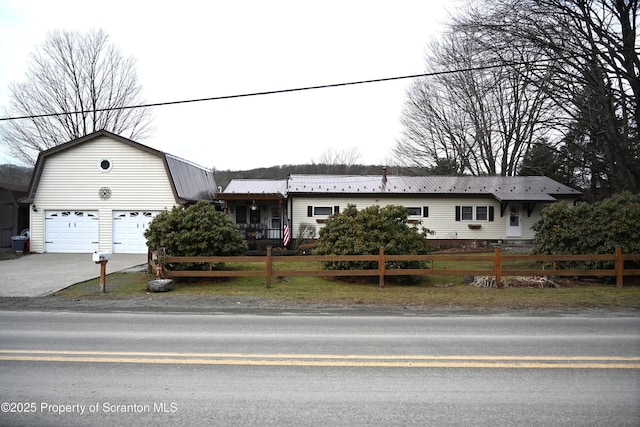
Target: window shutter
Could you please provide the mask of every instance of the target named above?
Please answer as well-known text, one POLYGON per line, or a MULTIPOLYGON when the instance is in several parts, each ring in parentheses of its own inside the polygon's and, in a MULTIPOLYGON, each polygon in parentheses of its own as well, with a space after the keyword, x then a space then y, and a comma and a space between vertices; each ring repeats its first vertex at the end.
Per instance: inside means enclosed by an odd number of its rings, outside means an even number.
POLYGON ((490 221, 494 221, 494 208, 493 206, 489 206, 488 220, 490 221))
POLYGON ((460 221, 461 219, 461 206, 456 206, 455 209, 455 221, 460 221))
POLYGON ((313 207, 311 206, 307 206, 307 217, 313 217, 313 207))
POLYGON ((429 217, 429 208, 428 206, 424 206, 423 209, 423 217, 429 217))
POLYGON ((333 213, 334 214, 339 214, 340 210, 339 206, 334 206, 333 213))

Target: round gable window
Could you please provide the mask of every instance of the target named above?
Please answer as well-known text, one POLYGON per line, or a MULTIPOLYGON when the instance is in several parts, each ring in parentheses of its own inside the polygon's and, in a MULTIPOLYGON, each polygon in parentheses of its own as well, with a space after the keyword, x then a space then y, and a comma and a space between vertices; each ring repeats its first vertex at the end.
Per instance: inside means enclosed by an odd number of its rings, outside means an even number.
POLYGON ((100 160, 98 164, 100 170, 104 172, 106 172, 110 171, 112 167, 112 162, 108 159, 104 158, 100 160))

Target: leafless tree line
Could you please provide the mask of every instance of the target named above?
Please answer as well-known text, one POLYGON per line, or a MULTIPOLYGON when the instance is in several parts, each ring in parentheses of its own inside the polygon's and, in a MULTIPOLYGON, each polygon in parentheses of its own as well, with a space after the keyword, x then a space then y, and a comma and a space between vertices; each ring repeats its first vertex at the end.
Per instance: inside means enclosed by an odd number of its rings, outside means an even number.
POLYGON ((403 118, 404 134, 395 147, 395 155, 406 164, 426 167, 437 173, 455 173, 517 175, 534 149, 542 147, 554 153, 559 167, 568 172, 567 181, 586 186, 605 195, 622 191, 638 192, 640 188, 640 146, 637 127, 639 116, 637 101, 640 90, 640 61, 638 57, 636 24, 638 0, 476 0, 466 12, 455 17, 444 37, 430 45, 426 68, 439 74, 416 81, 409 91, 403 118), (454 73, 440 73, 444 70, 462 70, 454 73))

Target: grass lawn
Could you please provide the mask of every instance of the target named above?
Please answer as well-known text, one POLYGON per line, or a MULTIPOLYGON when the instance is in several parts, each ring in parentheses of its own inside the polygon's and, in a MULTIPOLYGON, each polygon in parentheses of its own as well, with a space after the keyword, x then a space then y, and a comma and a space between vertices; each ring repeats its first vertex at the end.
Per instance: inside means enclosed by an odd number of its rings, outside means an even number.
MULTIPOLYGON (((622 310, 627 309, 640 309, 640 286, 626 286, 618 289, 614 284, 596 284, 585 281, 563 282, 561 288, 513 288, 501 289, 477 287, 462 283, 462 276, 429 276, 423 278, 421 283, 413 285, 392 284, 388 278, 385 287, 379 287, 375 278, 375 283, 351 283, 319 277, 274 277, 270 289, 266 289, 264 277, 247 277, 212 279, 179 279, 174 281, 173 290, 166 295, 187 295, 207 297, 226 296, 248 296, 301 304, 361 304, 407 306, 487 308, 534 309, 602 308, 622 310)), ((125 298, 147 295, 146 284, 156 277, 145 273, 114 273, 108 275, 106 280, 107 298, 125 298)), ((101 295, 98 279, 74 285, 55 294, 60 297, 75 298, 101 295)), ((303 266, 299 265, 293 266, 283 262, 276 265, 276 270, 315 269, 315 264, 303 266)), ((257 269, 256 264, 245 265, 227 265, 226 269, 257 269)), ((485 265, 470 265, 464 268, 485 268, 485 265)))

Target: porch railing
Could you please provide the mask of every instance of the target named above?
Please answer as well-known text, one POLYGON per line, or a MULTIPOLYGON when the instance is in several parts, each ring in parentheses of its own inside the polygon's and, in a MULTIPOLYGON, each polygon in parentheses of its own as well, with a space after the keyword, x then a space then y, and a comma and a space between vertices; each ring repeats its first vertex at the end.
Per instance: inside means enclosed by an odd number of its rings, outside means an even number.
POLYGON ((262 224, 238 224, 241 234, 245 240, 282 240, 283 236, 283 231, 279 228, 269 228, 262 224))

